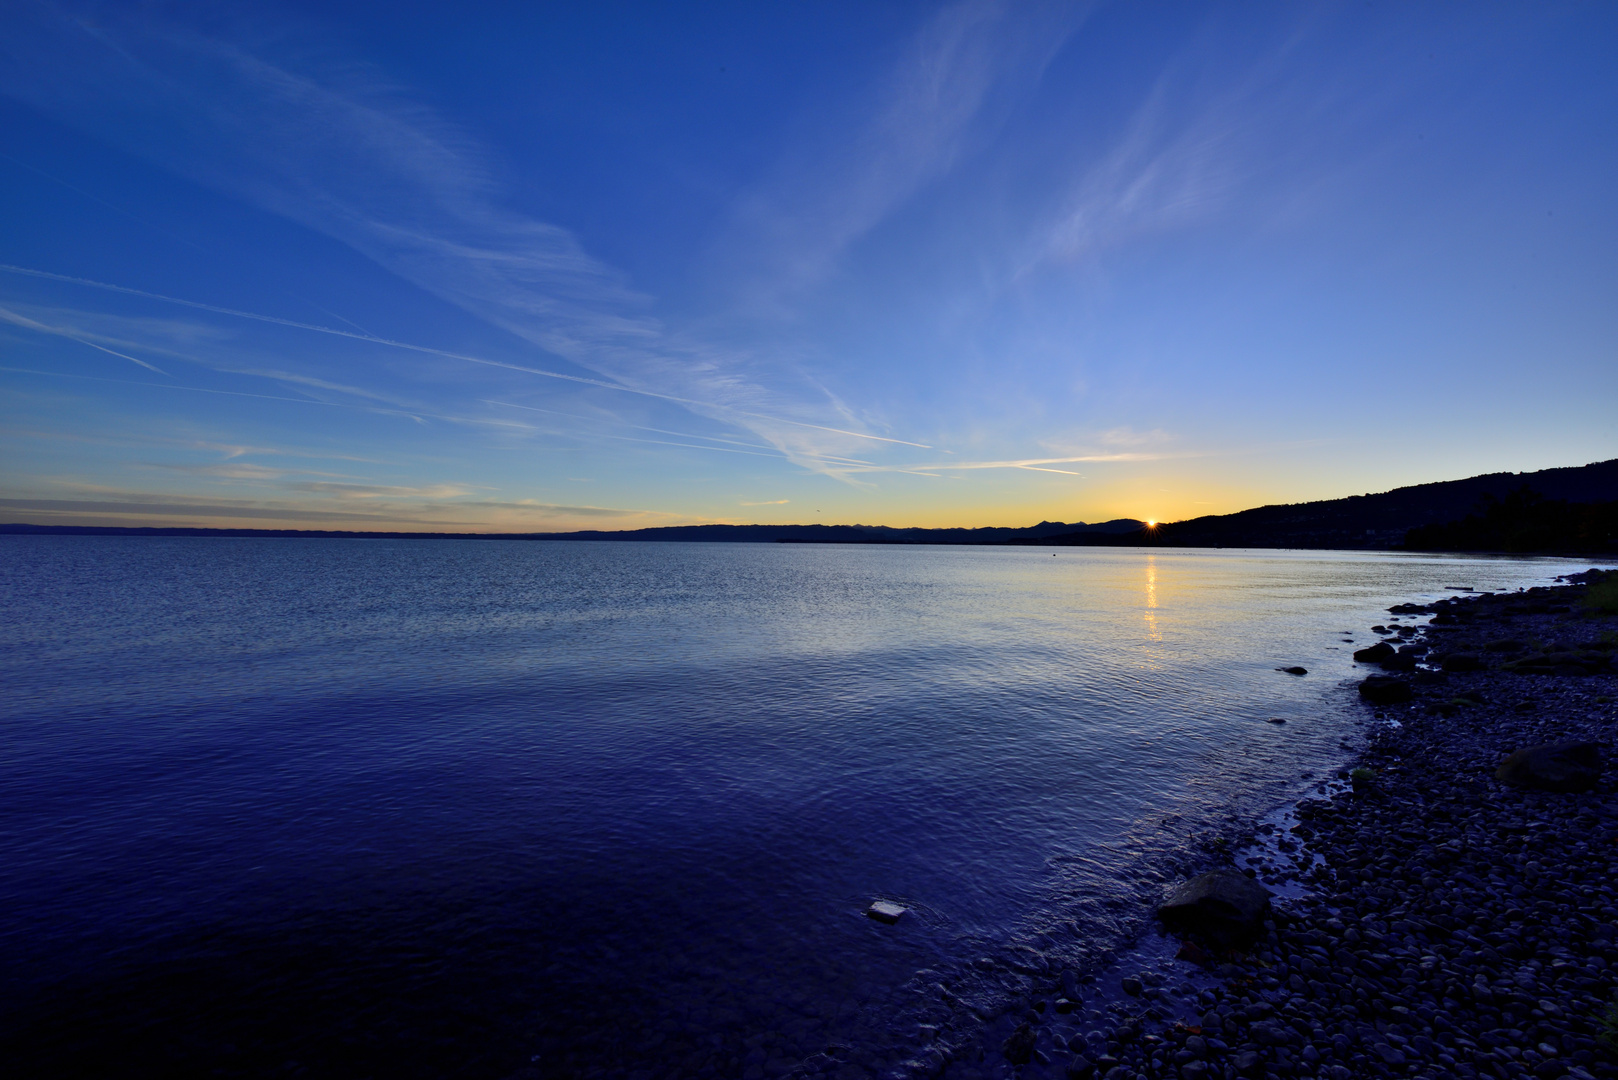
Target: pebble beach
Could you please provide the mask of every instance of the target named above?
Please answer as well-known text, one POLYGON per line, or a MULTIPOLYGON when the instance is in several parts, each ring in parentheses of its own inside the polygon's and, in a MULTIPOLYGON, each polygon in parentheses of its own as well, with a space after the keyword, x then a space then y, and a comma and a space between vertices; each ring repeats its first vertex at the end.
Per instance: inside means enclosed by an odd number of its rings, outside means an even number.
MULTIPOLYGON (((1133 1080, 1232 1078, 1476 1077, 1605 1080, 1618 1072, 1618 786, 1609 762, 1618 718, 1618 618, 1585 602, 1591 589, 1618 575, 1594 570, 1556 586, 1396 607, 1377 634, 1388 644, 1364 655, 1364 750, 1332 780, 1242 835, 1214 839, 1203 870, 1238 868, 1271 892, 1268 909, 1242 942, 1158 927, 1104 972, 1064 971, 1027 1002, 987 1022, 983 1036, 964 1046, 933 1050, 908 1063, 912 1075, 1133 1080), (1516 751, 1547 744, 1574 747, 1578 775, 1549 785, 1583 790, 1548 790, 1500 766, 1516 751)), ((832 1051, 818 1065, 828 1075, 852 1074, 859 1066, 832 1051)))

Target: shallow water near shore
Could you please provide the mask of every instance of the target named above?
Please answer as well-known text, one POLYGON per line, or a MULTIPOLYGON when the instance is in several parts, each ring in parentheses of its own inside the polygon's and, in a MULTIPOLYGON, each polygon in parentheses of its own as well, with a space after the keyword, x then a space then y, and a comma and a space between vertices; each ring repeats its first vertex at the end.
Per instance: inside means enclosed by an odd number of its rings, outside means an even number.
POLYGON ((1109 944, 1163 877, 1153 858, 1280 801, 1345 758, 1351 655, 1393 603, 1445 595, 1448 586, 1514 590, 1584 566, 1563 560, 1469 559, 1371 553, 608 543, 0 537, 0 677, 7 688, 0 776, 0 916, 6 1049, 16 1062, 118 1062, 123 1075, 505 1076, 525 1065, 544 1075, 778 1075, 831 1042, 868 1046, 894 1060, 951 1022, 1109 944), (861 916, 878 896, 911 909, 894 927, 861 916))

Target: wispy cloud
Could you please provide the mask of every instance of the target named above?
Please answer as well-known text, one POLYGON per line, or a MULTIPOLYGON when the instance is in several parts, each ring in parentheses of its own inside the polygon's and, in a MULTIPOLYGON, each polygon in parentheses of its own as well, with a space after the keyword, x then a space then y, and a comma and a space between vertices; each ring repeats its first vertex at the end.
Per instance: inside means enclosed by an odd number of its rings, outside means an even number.
MULTIPOLYGON (((290 397, 191 385, 141 382, 65 372, 48 371, 0 365, 0 371, 56 378, 157 388, 167 391, 197 393, 285 402, 326 407, 355 409, 367 412, 406 416, 413 419, 421 419, 398 410, 304 397, 290 397)), ((498 421, 479 421, 486 423, 498 423, 498 421)))
POLYGON ((1104 456, 1123 452, 1131 452, 1153 457, 1167 456, 1177 441, 1172 434, 1159 428, 1143 431, 1125 425, 1098 432, 1073 433, 1041 440, 1040 445, 1052 455, 1081 455, 1092 454, 1104 456))
POLYGON ((742 501, 738 505, 747 506, 764 506, 785 505, 791 502, 787 499, 775 499, 777 500, 753 501, 742 501))
POLYGON ((469 517, 424 515, 409 508, 398 507, 361 510, 352 508, 326 509, 305 503, 194 498, 164 493, 109 492, 104 497, 71 499, 49 498, 0 497, 0 509, 24 511, 54 518, 94 515, 127 516, 145 520, 157 517, 189 519, 191 524, 237 520, 318 522, 331 526, 353 523, 372 528, 388 528, 401 525, 423 528, 457 528, 473 531, 488 531, 488 510, 528 519, 528 526, 568 527, 566 522, 544 522, 545 518, 642 519, 651 524, 680 523, 691 520, 679 515, 639 510, 520 501, 464 501, 450 504, 451 512, 473 512, 469 517))
POLYGON ((303 481, 284 484, 290 490, 324 494, 344 498, 370 499, 385 498, 400 498, 420 500, 434 500, 455 499, 471 494, 474 489, 463 485, 445 484, 420 486, 340 483, 327 481, 303 481))
MULTIPOLYGON (((282 26, 271 32, 222 18, 208 34, 145 9, 93 8, 81 16, 47 4, 20 5, 13 25, 28 47, 12 49, 0 73, 4 91, 192 179, 212 185, 344 242, 400 276, 553 355, 599 375, 598 381, 516 364, 505 367, 659 397, 721 422, 748 428, 801 465, 835 473, 823 460, 856 440, 913 443, 808 415, 825 409, 814 401, 773 390, 747 376, 725 351, 668 332, 622 274, 588 254, 568 230, 505 209, 478 147, 363 64, 277 58, 277 37, 297 37, 282 26)), ((928 170, 950 160, 955 132, 992 80, 993 59, 978 46, 990 9, 964 5, 930 31, 880 130, 909 139, 928 170), (931 113, 945 119, 917 127, 931 113)), ((866 194, 866 220, 890 197, 866 194)), ((873 177, 900 168, 896 159, 871 170, 873 177)), ((317 328, 367 341, 371 335, 317 328)))
POLYGON ((1315 183, 1321 166, 1298 159, 1298 148, 1321 130, 1346 130, 1366 109, 1363 93, 1347 98, 1342 87, 1297 86, 1294 48, 1311 29, 1322 30, 1323 11, 1303 9, 1293 15, 1296 24, 1268 51, 1249 59, 1236 78, 1208 81, 1210 40, 1200 35, 1159 76, 1110 144, 1078 169, 1055 215, 1040 224, 1024 272, 1046 261, 1065 262, 1090 259, 1144 237, 1197 226, 1240 206, 1245 213, 1280 214, 1315 183), (1285 161, 1290 182, 1286 194, 1254 202, 1254 186, 1264 173, 1280 171, 1285 161), (1284 123, 1274 107, 1284 100, 1290 111, 1321 122, 1300 124, 1295 116, 1284 123))
POLYGON ((968 152, 984 143, 1009 98, 1035 85, 1058 50, 1086 19, 1088 5, 961 0, 938 11, 915 35, 896 64, 870 92, 877 104, 853 132, 839 131, 833 145, 819 139, 783 160, 777 179, 742 202, 732 243, 746 250, 745 261, 763 264, 748 275, 747 305, 785 305, 793 295, 826 275, 842 252, 928 184, 949 172, 968 152))
POLYGON ((999 460, 933 462, 900 466, 881 465, 849 466, 851 472, 938 472, 1013 469, 1058 473, 1077 476, 1084 475, 1078 471, 1052 468, 1057 465, 1070 464, 1159 460, 1176 455, 1146 453, 1118 452, 1057 457, 999 460))
POLYGON ((154 467, 192 475, 231 480, 279 480, 294 473, 290 470, 247 463, 196 465, 165 463, 149 463, 154 467))
POLYGON ((11 484, 0 495, 0 510, 26 512, 41 520, 68 523, 116 523, 128 519, 211 526, 285 524, 295 527, 300 523, 333 528, 475 531, 567 531, 607 522, 623 527, 697 523, 711 519, 640 508, 554 503, 536 499, 507 499, 492 497, 466 485, 330 484, 251 476, 265 485, 244 498, 241 488, 205 494, 146 490, 68 477, 38 477, 24 491, 11 484))
POLYGON ((250 456, 284 457, 375 464, 386 464, 382 459, 348 454, 336 451, 319 451, 307 449, 218 442, 209 439, 168 437, 150 435, 136 436, 124 434, 98 434, 81 431, 54 431, 37 428, 8 428, 2 433, 5 437, 33 440, 53 440, 123 447, 160 447, 220 454, 228 461, 250 456))
MULTIPOLYGON (((710 401, 701 401, 616 383, 430 347, 407 342, 192 301, 117 285, 1 263, 0 271, 49 280, 54 280, 187 306, 230 316, 415 352, 652 398, 686 406, 704 415, 743 425, 754 420, 778 430, 783 426, 844 436, 859 440, 929 449, 927 444, 748 411, 710 401)), ((789 448, 779 447, 788 458, 795 456, 789 448)))
POLYGON ((88 347, 132 362, 155 373, 167 376, 167 372, 149 362, 116 350, 91 340, 63 327, 44 324, 7 308, 0 307, 0 320, 39 333, 62 337, 88 347))
POLYGON ((1239 188, 1248 160, 1234 147, 1241 130, 1227 115, 1206 111, 1190 124, 1166 100, 1169 89, 1162 85, 1138 111, 1127 130, 1105 156, 1083 172, 1068 197, 1058 219, 1047 226, 1039 259, 1070 260, 1090 256, 1146 234, 1191 224, 1217 209, 1239 188))

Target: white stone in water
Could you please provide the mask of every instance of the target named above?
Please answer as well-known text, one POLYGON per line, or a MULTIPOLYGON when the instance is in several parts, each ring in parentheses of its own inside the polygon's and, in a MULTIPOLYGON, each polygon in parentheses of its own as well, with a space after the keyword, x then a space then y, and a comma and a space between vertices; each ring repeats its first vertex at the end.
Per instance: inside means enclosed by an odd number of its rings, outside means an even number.
POLYGON ((874 900, 865 912, 868 917, 889 924, 896 923, 902 915, 906 913, 906 908, 890 901, 882 900, 874 900))

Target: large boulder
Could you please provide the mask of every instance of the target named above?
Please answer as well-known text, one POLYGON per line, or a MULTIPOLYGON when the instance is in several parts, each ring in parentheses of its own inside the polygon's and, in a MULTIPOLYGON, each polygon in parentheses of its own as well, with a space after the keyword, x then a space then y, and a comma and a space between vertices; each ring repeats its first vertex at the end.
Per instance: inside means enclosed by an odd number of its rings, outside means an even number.
POLYGON ((1598 781, 1601 771, 1600 747, 1595 742, 1562 742, 1519 749, 1508 756, 1496 771, 1497 779, 1518 786, 1550 791, 1573 793, 1587 791, 1598 781))
POLYGON ((1385 675, 1372 675, 1363 680, 1359 687, 1360 696, 1373 704, 1385 705, 1411 701, 1413 694, 1410 684, 1405 680, 1385 675))
POLYGON ((1159 917, 1172 928, 1199 934, 1215 942, 1229 942, 1249 938, 1261 928, 1269 906, 1271 894, 1260 883, 1237 870, 1226 868, 1206 872, 1176 887, 1158 908, 1159 917))
POLYGON ((1353 654, 1353 659, 1358 662, 1379 664, 1394 657, 1397 653, 1393 646, 1384 641, 1362 649, 1356 650, 1353 654))

